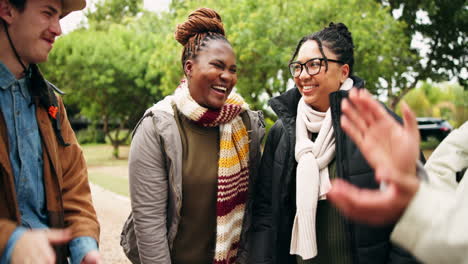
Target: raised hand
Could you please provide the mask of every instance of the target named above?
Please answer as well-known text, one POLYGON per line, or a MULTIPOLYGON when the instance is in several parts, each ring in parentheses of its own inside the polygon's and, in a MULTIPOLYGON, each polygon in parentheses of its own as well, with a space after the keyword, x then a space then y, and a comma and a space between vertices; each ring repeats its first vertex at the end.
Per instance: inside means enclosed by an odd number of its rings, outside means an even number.
POLYGON ((354 220, 370 224, 379 225, 397 221, 418 189, 419 181, 416 175, 416 165, 419 155, 419 135, 415 118, 407 105, 403 103, 403 113, 404 125, 399 124, 366 90, 353 89, 349 95, 349 100, 342 102, 342 109, 341 126, 357 145, 370 165, 374 168, 377 180, 385 182, 387 187, 384 191, 376 190, 366 190, 360 189, 339 179, 334 181, 332 189, 327 196, 346 216, 354 220))

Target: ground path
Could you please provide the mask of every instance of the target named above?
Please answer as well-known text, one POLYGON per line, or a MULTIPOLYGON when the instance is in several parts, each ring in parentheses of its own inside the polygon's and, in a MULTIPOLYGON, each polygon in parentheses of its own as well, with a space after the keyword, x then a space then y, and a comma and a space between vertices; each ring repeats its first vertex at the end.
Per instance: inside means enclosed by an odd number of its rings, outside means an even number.
POLYGON ((129 198, 115 194, 96 185, 92 184, 91 187, 94 205, 96 209, 98 218, 101 226, 100 249, 105 264, 115 264, 130 263, 123 252, 120 243, 120 234, 124 223, 130 211, 130 202, 129 198))

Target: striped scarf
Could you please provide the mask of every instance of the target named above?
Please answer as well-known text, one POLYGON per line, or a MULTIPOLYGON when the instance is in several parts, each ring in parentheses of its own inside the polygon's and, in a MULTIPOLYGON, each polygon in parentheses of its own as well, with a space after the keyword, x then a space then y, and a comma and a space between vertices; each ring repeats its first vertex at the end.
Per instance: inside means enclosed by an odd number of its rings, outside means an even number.
POLYGON ((249 108, 240 95, 232 92, 221 109, 215 110, 205 108, 196 103, 190 95, 187 83, 183 80, 174 95, 174 101, 179 111, 185 116, 197 124, 204 127, 220 127, 220 151, 218 167, 217 209, 216 210, 217 219, 215 255, 213 263, 216 264, 234 263, 236 262, 247 194, 249 170, 248 164, 249 156, 249 142, 246 128, 239 114, 249 108))

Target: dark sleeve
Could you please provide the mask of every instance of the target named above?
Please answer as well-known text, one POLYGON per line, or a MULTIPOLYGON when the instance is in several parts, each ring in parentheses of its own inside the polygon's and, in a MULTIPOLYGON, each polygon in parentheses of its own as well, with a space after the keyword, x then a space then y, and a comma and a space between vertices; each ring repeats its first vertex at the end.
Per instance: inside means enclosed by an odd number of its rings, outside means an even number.
MULTIPOLYGON (((403 122, 402 118, 388 108, 385 104, 381 103, 385 108, 390 115, 395 118, 398 122, 402 124, 403 122)), ((421 149, 420 151, 420 160, 424 165, 426 161, 426 160, 424 155, 421 149)))
POLYGON ((248 263, 261 264, 272 263, 272 253, 273 248, 272 241, 272 210, 271 206, 272 192, 272 171, 275 153, 282 130, 282 126, 281 121, 277 121, 268 134, 260 166, 258 177, 254 185, 255 191, 253 204, 252 237, 248 263))

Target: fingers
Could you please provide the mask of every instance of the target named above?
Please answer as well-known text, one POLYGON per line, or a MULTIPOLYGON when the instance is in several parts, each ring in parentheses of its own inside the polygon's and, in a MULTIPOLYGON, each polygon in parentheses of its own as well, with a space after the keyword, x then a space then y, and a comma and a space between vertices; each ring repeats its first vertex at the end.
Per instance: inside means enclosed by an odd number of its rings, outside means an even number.
POLYGON ((388 180, 391 175, 392 172, 391 171, 392 168, 390 168, 387 166, 382 166, 378 167, 373 169, 375 169, 374 173, 375 175, 376 181, 380 183, 380 182, 384 182, 388 180))
MULTIPOLYGON (((354 89, 350 91, 349 96, 350 101, 352 104, 353 108, 357 111, 356 116, 358 118, 363 121, 366 125, 366 127, 367 127, 374 123, 375 119, 371 111, 368 111, 367 106, 367 105, 362 103, 362 101, 366 94, 365 95, 366 91, 365 89, 354 89)), ((356 121, 358 120, 354 120, 352 121, 356 121)))
POLYGON ((53 249, 50 245, 44 245, 43 249, 42 250, 43 254, 45 258, 45 263, 52 264, 54 264, 56 261, 56 257, 55 253, 53 249))
POLYGON ((389 184, 393 185, 400 194, 401 195, 408 196, 410 200, 416 193, 419 188, 420 182, 419 178, 414 174, 406 174, 397 170, 393 170, 389 168, 380 168, 375 171, 376 176, 379 180, 384 181, 389 184))
POLYGON ((340 119, 341 126, 345 132, 356 144, 359 148, 362 144, 363 140, 363 134, 357 127, 346 115, 342 115, 340 119))
POLYGON ((385 109, 379 102, 375 100, 372 96, 367 90, 363 90, 360 94, 359 98, 360 100, 360 104, 364 105, 369 114, 371 114, 374 118, 374 120, 385 120, 389 115, 385 109))
POLYGON ((340 179, 332 180, 332 187, 327 194, 327 199, 330 201, 346 216, 353 219, 353 215, 352 204, 355 197, 355 187, 350 187, 348 183, 340 179))
POLYGON ((358 114, 360 118, 364 118, 369 126, 373 124, 379 120, 389 121, 395 124, 399 124, 393 118, 379 102, 373 98, 371 94, 367 90, 363 89, 359 90, 357 89, 353 89, 357 91, 351 91, 349 97, 352 102, 358 109, 358 114))
POLYGON ((357 129, 360 133, 362 133, 367 130, 368 125, 365 120, 361 118, 359 114, 359 110, 355 107, 357 106, 352 104, 348 99, 344 99, 342 103, 342 109, 343 115, 347 117, 347 118, 353 126, 353 130, 357 129))
POLYGON ((332 187, 331 191, 327 194, 327 198, 335 202, 338 204, 342 204, 354 214, 359 214, 364 211, 368 210, 372 210, 383 206, 382 199, 386 198, 380 190, 361 189, 341 179, 337 179, 332 182, 332 187))
POLYGON ((102 263, 102 260, 99 252, 95 250, 88 252, 84 258, 83 259, 82 264, 98 264, 102 263))
POLYGON ((47 229, 49 230, 45 231, 47 239, 49 240, 49 243, 54 244, 62 244, 67 242, 72 239, 71 234, 71 230, 69 229, 47 229))
POLYGON ((404 126, 405 130, 412 135, 413 138, 418 142, 420 141, 420 137, 418 127, 417 121, 415 115, 411 110, 405 101, 402 101, 401 106, 403 114, 404 126))
POLYGON ((372 190, 360 189, 340 179, 332 180, 332 188, 327 195, 327 199, 329 199, 344 215, 352 220, 374 225, 380 225, 393 220, 393 217, 388 217, 385 213, 388 209, 388 201, 389 195, 383 192, 376 190, 372 190))
POLYGON ((372 124, 372 117, 365 118, 362 116, 368 116, 365 110, 360 106, 359 97, 359 89, 352 89, 349 94, 349 99, 343 100, 341 106, 343 115, 341 115, 340 122, 343 129, 352 139, 358 146, 361 146, 363 141, 365 132, 368 130, 368 126, 372 124))
POLYGON ((11 261, 12 264, 35 263, 47 263, 54 264, 56 260, 55 252, 53 250, 49 242, 48 233, 50 231, 44 230, 31 230, 25 232, 14 246, 11 261))
POLYGON ((363 89, 352 89, 349 93, 349 98, 344 100, 343 100, 341 108, 343 114, 353 126, 347 126, 347 132, 351 133, 357 129, 361 134, 365 134, 368 130, 368 128, 376 124, 380 120, 390 120, 390 122, 397 123, 390 116, 386 111, 384 107, 374 99, 370 93, 363 89))

